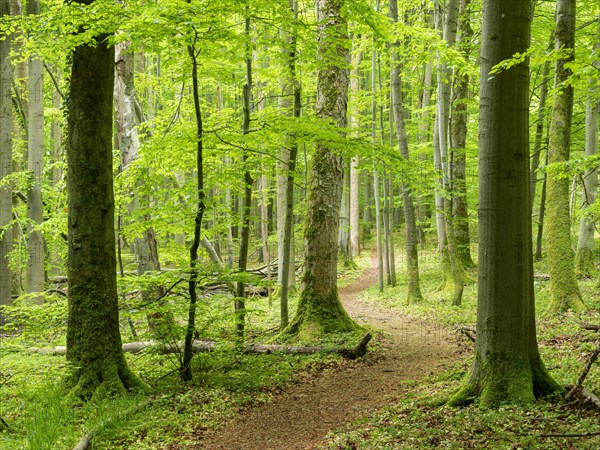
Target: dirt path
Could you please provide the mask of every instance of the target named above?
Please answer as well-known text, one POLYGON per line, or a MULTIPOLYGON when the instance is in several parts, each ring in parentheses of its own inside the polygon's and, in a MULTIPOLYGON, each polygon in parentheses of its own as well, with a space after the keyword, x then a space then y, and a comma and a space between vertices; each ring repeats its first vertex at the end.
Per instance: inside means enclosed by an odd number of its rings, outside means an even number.
POLYGON ((369 353, 359 361, 350 361, 313 379, 292 386, 268 404, 243 414, 204 441, 202 448, 213 450, 219 449, 236 450, 292 450, 317 448, 329 431, 366 415, 372 410, 397 401, 407 388, 401 381, 416 380, 439 370, 447 362, 454 359, 458 350, 455 337, 448 331, 411 320, 396 312, 380 308, 376 305, 358 300, 359 293, 376 283, 376 271, 372 270, 365 273, 354 283, 340 290, 340 295, 345 308, 352 317, 360 323, 369 324, 391 333, 385 343, 386 351, 377 355, 369 353))

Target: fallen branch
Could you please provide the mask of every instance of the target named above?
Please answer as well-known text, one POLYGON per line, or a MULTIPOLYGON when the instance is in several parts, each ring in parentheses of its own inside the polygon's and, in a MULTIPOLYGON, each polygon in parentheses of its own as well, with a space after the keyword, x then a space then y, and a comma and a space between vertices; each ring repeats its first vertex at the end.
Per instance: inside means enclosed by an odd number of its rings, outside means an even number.
MULTIPOLYGON (((356 359, 362 356, 366 353, 368 344, 372 337, 371 334, 366 334, 361 340, 355 348, 335 348, 319 346, 293 346, 274 344, 249 344, 243 349, 243 353, 248 354, 269 354, 273 353, 296 354, 308 355, 318 353, 329 353, 338 354, 343 357, 349 359, 356 359)), ((163 354, 182 353, 183 343, 170 344, 164 345, 150 340, 123 344, 122 349, 124 353, 138 353, 148 348, 163 354)), ((197 353, 210 352, 228 345, 212 341, 202 340, 194 340, 192 344, 193 353, 197 353)), ((50 349, 37 349, 33 348, 29 350, 38 353, 54 355, 62 355, 66 354, 66 347, 62 346, 58 346, 50 349)))
POLYGON ((581 324, 580 327, 586 330, 596 331, 600 331, 600 325, 590 324, 581 324))
POLYGON ((589 437, 596 436, 600 435, 600 431, 595 431, 597 432, 579 433, 555 434, 540 434, 539 437, 589 437))
POLYGON ((456 329, 459 332, 463 334, 470 340, 475 343, 476 329, 476 328, 472 326, 457 326, 456 329))
MULTIPOLYGON (((596 346, 595 350, 593 351, 586 364, 576 383, 570 391, 566 394, 565 399, 568 401, 577 391, 581 391, 583 383, 589 372, 593 364, 599 356, 600 352, 600 340, 596 346)), ((600 400, 597 404, 600 408, 600 400)))

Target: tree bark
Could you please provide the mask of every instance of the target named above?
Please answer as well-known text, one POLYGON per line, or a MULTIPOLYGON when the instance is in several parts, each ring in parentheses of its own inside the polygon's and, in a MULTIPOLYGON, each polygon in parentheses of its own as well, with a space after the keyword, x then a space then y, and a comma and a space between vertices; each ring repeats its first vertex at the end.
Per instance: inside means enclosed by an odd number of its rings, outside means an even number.
MULTIPOLYGON (((451 155, 450 168, 452 179, 452 206, 451 211, 453 218, 454 232, 456 243, 457 256, 462 267, 467 268, 476 266, 471 256, 470 247, 469 219, 467 199, 466 162, 466 145, 468 117, 467 103, 469 98, 469 86, 470 80, 468 74, 457 71, 455 75, 452 99, 452 111, 450 127, 451 131, 451 155)), ((460 0, 459 39, 458 45, 468 62, 470 55, 473 31, 470 25, 470 0, 460 0)))
MULTIPOLYGON (((298 146, 295 136, 291 136, 289 153, 286 151, 287 160, 285 176, 285 183, 281 183, 285 188, 285 198, 281 205, 285 207, 283 225, 283 232, 279 267, 281 268, 280 285, 281 283, 280 306, 281 330, 285 329, 289 323, 288 298, 290 288, 294 287, 295 277, 295 261, 293 225, 294 221, 294 184, 298 146)), ((287 54, 288 59, 289 81, 293 95, 293 118, 299 118, 301 114, 301 87, 296 70, 297 42, 297 33, 296 29, 298 18, 297 0, 289 0, 293 15, 293 25, 290 37, 290 48, 287 54)))
MULTIPOLYGON (((407 274, 408 279, 407 300, 408 305, 423 299, 420 289, 418 255, 418 234, 412 190, 405 180, 401 185, 405 222, 407 274)), ((396 138, 400 153, 403 159, 408 162, 410 157, 404 114, 404 108, 401 89, 401 65, 398 55, 399 42, 393 42, 392 46, 391 65, 391 89, 392 107, 396 134, 396 138)), ((389 15, 394 23, 398 23, 398 11, 397 0, 389 0, 389 15)))
MULTIPOLYGON (((360 252, 360 176, 358 168, 359 156, 353 156, 350 162, 350 208, 349 215, 350 237, 351 251, 353 256, 357 256, 360 252)), ((358 138, 360 123, 360 107, 356 104, 360 90, 360 79, 359 68, 362 58, 362 51, 358 49, 352 53, 351 64, 350 79, 349 83, 350 87, 350 95, 353 96, 353 103, 354 107, 350 114, 349 123, 349 128, 354 135, 358 138)))
MULTIPOLYGON (((594 269, 594 255, 593 257, 595 224, 591 218, 585 215, 585 211, 595 203, 598 178, 598 173, 597 169, 586 169, 584 176, 584 189, 582 195, 582 215, 580 222, 578 241, 575 265, 578 272, 590 275, 594 269)), ((598 128, 600 113, 600 100, 597 99, 599 76, 590 81, 591 89, 586 104, 586 133, 585 148, 586 156, 592 156, 598 153, 598 128)), ((595 45, 596 49, 600 51, 600 38, 595 45)), ((596 60, 596 65, 600 66, 600 60, 596 60)))
MULTIPOLYGON (((569 178, 561 176, 554 171, 549 171, 547 181, 547 202, 546 234, 545 239, 549 273, 550 273, 550 300, 549 311, 553 313, 561 313, 570 309, 577 312, 585 310, 574 269, 574 254, 571 244, 571 220, 569 212, 569 178)), ((569 52, 567 56, 556 61, 555 68, 555 80, 557 91, 554 97, 549 134, 548 164, 563 163, 569 160, 574 89, 567 81, 571 74, 568 64, 573 60, 576 0, 557 0, 556 42, 556 48, 569 52)))
MULTIPOLYGON (((44 238, 38 227, 43 221, 42 187, 43 181, 44 146, 44 106, 43 83, 43 64, 41 59, 34 55, 29 60, 28 95, 28 170, 31 174, 33 179, 27 193, 27 217, 32 222, 28 225, 27 248, 27 264, 26 285, 28 293, 43 292, 45 279, 44 260, 44 238)), ((27 5, 27 15, 39 15, 39 4, 37 0, 28 0, 27 5)), ((35 301, 42 302, 44 297, 38 296, 35 301)))
MULTIPOLYGON (((107 46, 108 35, 100 35, 95 38, 95 42, 78 46, 73 52, 68 123, 68 253, 69 300, 67 338, 67 357, 73 370, 69 381, 74 395, 87 398, 97 391, 122 391, 126 388, 142 387, 143 383, 130 371, 123 355, 119 324, 116 273, 112 155, 112 127, 114 67, 114 48, 107 46)), ((92 4, 87 0, 78 3, 92 4)))
MULTIPOLYGON (((0 43, 0 184, 0 231, 0 305, 9 305, 11 301, 11 283, 12 277, 8 255, 12 248, 12 227, 8 226, 12 219, 12 189, 8 183, 4 184, 5 180, 12 172, 12 63, 9 57, 11 46, 11 35, 1 36, 0 43)), ((9 0, 0 0, 0 17, 3 19, 10 15, 9 0)), ((4 315, 0 311, 0 327, 5 324, 4 315)))
MULTIPOLYGON (((305 268, 302 280, 302 288, 296 316, 284 332, 297 334, 302 338, 311 339, 323 333, 354 330, 357 326, 344 310, 340 301, 337 287, 338 233, 343 177, 343 159, 324 143, 318 142, 316 146, 311 167, 305 233, 305 268)), ((319 66, 317 82, 316 115, 322 119, 329 120, 343 130, 346 126, 346 116, 348 85, 348 42, 346 16, 342 14, 344 0, 318 0, 318 11, 321 18, 318 28, 319 46, 318 50, 319 66)))
POLYGON ((494 406, 504 403, 527 403, 561 389, 547 372, 538 352, 536 336, 529 192, 529 104, 528 97, 529 69, 527 60, 499 73, 489 75, 493 66, 519 52, 526 52, 530 43, 531 13, 530 0, 484 0, 480 75, 479 168, 479 270, 476 342, 473 366, 464 386, 449 402, 454 405, 469 403, 479 396, 481 406, 494 406))

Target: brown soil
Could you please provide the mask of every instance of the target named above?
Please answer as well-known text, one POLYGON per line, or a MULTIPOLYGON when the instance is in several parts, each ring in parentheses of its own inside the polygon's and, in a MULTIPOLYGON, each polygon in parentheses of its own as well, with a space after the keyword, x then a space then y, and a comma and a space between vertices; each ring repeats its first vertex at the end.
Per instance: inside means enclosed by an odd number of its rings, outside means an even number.
MULTIPOLYGON (((410 389, 406 381, 420 379, 427 375, 441 370, 443 366, 454 360, 459 350, 455 336, 448 330, 413 320, 401 314, 358 299, 359 293, 376 283, 376 271, 372 270, 365 273, 354 283, 340 290, 340 296, 347 311, 357 322, 371 325, 388 333, 383 342, 385 349, 381 352, 369 353, 358 361, 348 361, 315 377, 292 386, 263 406, 243 413, 204 441, 201 448, 213 450, 219 449, 236 450, 276 450, 315 449, 321 444, 329 431, 366 416, 373 410, 396 402, 410 389)), ((399 302, 403 295, 399 292, 399 302)))

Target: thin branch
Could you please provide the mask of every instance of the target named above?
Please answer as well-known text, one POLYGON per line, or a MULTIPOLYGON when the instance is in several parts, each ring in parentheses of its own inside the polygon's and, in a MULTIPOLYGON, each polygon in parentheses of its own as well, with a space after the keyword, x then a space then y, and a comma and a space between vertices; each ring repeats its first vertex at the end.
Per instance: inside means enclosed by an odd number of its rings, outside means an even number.
POLYGON ((44 62, 44 67, 49 75, 53 83, 58 94, 59 94, 63 101, 67 101, 65 96, 62 92, 59 85, 58 80, 55 78, 48 65, 44 62))

